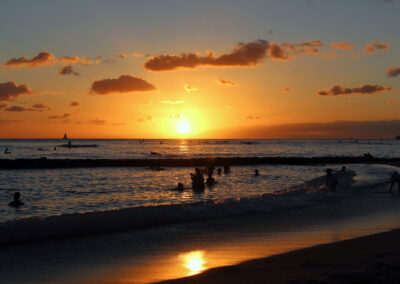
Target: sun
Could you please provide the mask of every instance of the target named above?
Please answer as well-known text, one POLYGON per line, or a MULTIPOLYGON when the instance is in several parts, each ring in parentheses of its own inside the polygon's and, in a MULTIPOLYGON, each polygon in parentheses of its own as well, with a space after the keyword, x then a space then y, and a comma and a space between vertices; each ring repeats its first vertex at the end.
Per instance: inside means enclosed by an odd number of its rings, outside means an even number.
POLYGON ((190 124, 188 122, 182 121, 178 123, 177 122, 176 128, 178 133, 182 134, 186 134, 189 133, 190 129, 190 124))

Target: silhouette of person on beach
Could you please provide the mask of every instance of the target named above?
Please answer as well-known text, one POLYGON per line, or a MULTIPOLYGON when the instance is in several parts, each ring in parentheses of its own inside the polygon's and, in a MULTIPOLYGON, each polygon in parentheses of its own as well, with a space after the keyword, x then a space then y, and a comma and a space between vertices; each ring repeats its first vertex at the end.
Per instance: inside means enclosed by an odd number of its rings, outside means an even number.
POLYGON ((192 185, 193 190, 199 191, 204 190, 204 178, 200 170, 200 168, 195 168, 195 174, 191 173, 192 185))
POLYGON ((8 149, 7 147, 4 152, 4 154, 10 154, 11 153, 8 149))
POLYGON ((231 173, 231 170, 229 165, 225 165, 224 168, 224 174, 228 174, 231 173))
POLYGON ((72 147, 72 142, 70 139, 68 142, 68 148, 71 149, 72 147))
POLYGON ((330 190, 335 192, 338 182, 337 178, 332 174, 332 170, 330 169, 326 169, 326 175, 327 179, 326 180, 326 184, 329 189, 330 190))
POLYGON ((14 195, 14 200, 9 203, 8 205, 13 207, 16 208, 20 207, 20 206, 24 205, 24 203, 18 199, 20 199, 20 194, 19 192, 15 192, 14 195))
POLYGON ((395 184, 396 182, 398 185, 398 190, 400 193, 400 174, 396 171, 394 171, 391 175, 391 186, 389 192, 391 192, 393 187, 395 184))
POLYGON ((259 176, 259 172, 258 169, 256 169, 254 174, 255 176, 259 176))

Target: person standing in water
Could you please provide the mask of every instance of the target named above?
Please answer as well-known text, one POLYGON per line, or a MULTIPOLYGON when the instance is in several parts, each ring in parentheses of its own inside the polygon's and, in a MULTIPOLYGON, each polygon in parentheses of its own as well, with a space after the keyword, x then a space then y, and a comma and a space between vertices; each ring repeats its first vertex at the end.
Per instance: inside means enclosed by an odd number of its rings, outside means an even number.
POLYGON ((393 188, 396 182, 398 185, 398 191, 400 191, 400 174, 396 171, 394 171, 391 176, 391 186, 389 192, 391 192, 393 188))
POLYGON ((330 169, 326 169, 326 178, 327 176, 326 184, 329 189, 330 190, 336 192, 336 189, 338 182, 337 178, 332 174, 332 170, 330 169))
POLYGON ((15 192, 14 195, 14 200, 9 203, 8 206, 13 206, 11 207, 17 208, 25 204, 23 202, 19 200, 21 195, 20 194, 19 192, 15 192))

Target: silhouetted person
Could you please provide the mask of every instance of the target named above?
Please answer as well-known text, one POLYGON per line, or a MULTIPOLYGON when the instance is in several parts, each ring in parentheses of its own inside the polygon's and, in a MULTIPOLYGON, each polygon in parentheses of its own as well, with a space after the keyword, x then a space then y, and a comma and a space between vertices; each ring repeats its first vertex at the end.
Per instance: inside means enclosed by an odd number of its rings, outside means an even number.
POLYGON ((346 172, 346 167, 344 166, 342 166, 341 170, 342 172, 346 172))
POLYGON ((221 175, 222 171, 222 169, 220 168, 217 169, 217 174, 220 175, 221 175))
POLYGON ((216 184, 216 180, 212 177, 212 173, 211 175, 209 171, 207 180, 206 182, 207 186, 211 187, 212 186, 215 184, 216 184))
POLYGON ((178 183, 177 187, 175 188, 174 189, 174 190, 182 192, 183 190, 184 192, 184 188, 182 183, 178 183))
POLYGON ((25 204, 23 202, 19 200, 20 198, 20 194, 19 192, 15 192, 14 195, 14 200, 9 203, 8 205, 13 207, 17 208, 25 204))
POLYGON ((326 173, 327 177, 326 184, 330 191, 336 191, 336 189, 338 182, 337 178, 332 174, 332 170, 330 169, 326 169, 326 173))
POLYGON ((231 170, 229 165, 225 165, 224 168, 224 174, 228 174, 232 171, 231 170))
POLYGON ((4 152, 4 154, 10 154, 11 153, 8 149, 7 147, 4 152))
POLYGON ((57 147, 54 147, 54 151, 58 150, 57 149, 57 147))
POLYGON ((259 176, 259 172, 258 169, 256 169, 254 174, 255 176, 259 176))
POLYGON ((195 168, 195 174, 191 173, 192 185, 193 190, 198 190, 196 191, 204 190, 204 178, 200 170, 200 168, 195 168))
POLYGON ((398 172, 396 171, 394 171, 391 176, 391 186, 389 192, 391 192, 394 185, 396 182, 398 185, 398 191, 400 191, 400 176, 398 172))
POLYGON ((68 142, 68 146, 71 150, 72 146, 72 142, 70 139, 68 142))
POLYGON ((208 175, 211 175, 211 177, 213 173, 215 168, 213 165, 209 164, 207 166, 208 175))
POLYGON ((364 157, 368 159, 373 159, 374 157, 368 152, 366 153, 364 153, 364 157))

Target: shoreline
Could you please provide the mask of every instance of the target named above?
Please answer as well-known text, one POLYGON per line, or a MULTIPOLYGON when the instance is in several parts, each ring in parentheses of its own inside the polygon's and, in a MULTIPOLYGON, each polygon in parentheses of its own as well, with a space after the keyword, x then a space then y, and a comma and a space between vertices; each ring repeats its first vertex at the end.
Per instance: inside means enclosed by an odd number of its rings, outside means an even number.
POLYGON ((246 261, 236 265, 213 268, 196 275, 177 279, 155 282, 169 284, 176 283, 180 284, 187 283, 291 283, 312 283, 321 281, 325 283, 350 283, 356 281, 357 283, 396 282, 400 281, 400 273, 399 269, 400 263, 400 228, 393 230, 315 246, 304 248, 273 256, 246 261))
POLYGON ((153 166, 168 167, 187 167, 206 166, 211 164, 218 167, 226 165, 235 166, 258 165, 308 165, 331 164, 400 164, 400 158, 373 158, 361 156, 356 157, 350 156, 339 156, 329 157, 324 157, 239 157, 225 158, 221 157, 195 158, 189 158, 141 159, 49 159, 45 158, 31 159, 0 159, 0 170, 35 169, 81 168, 116 167, 149 167, 153 166))

